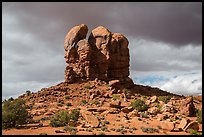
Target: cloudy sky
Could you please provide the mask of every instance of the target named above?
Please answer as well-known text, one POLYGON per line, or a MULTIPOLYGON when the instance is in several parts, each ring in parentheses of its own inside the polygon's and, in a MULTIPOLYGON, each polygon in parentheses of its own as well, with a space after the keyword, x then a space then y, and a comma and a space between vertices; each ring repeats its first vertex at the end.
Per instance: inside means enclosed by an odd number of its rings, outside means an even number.
POLYGON ((91 30, 100 25, 107 27, 113 33, 117 32, 121 33, 127 37, 129 41, 130 56, 130 76, 136 84, 140 84, 154 86, 170 92, 185 95, 198 94, 202 93, 202 2, 180 2, 172 3, 168 2, 160 3, 143 2, 125 3, 93 3, 95 2, 73 3, 69 2, 65 3, 42 3, 24 3, 3 3, 2 6, 2 86, 2 99, 10 97, 16 97, 22 94, 27 90, 35 92, 44 87, 48 87, 63 81, 64 77, 65 62, 63 45, 65 36, 69 30, 74 26, 83 23, 89 27, 89 35, 91 30))

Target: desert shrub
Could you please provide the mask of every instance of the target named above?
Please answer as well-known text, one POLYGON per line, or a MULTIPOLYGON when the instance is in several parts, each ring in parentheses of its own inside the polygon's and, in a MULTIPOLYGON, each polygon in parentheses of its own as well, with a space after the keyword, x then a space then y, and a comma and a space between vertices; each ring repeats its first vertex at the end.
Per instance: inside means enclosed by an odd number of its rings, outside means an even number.
POLYGON ((64 104, 58 103, 57 106, 62 107, 63 105, 64 104))
POLYGON ((52 117, 50 121, 50 125, 53 127, 59 127, 66 126, 69 122, 71 120, 77 121, 79 117, 79 113, 80 114, 78 110, 76 109, 72 110, 71 113, 68 113, 66 110, 62 110, 58 112, 53 116, 55 117, 52 117))
POLYGON ((143 118, 149 118, 148 115, 142 112, 141 114, 143 118))
POLYGON ((43 117, 39 120, 44 121, 51 119, 48 117, 43 117))
POLYGON ((165 104, 168 103, 171 98, 171 96, 159 96, 158 99, 159 101, 163 101, 165 104))
POLYGON ((142 126, 141 129, 142 131, 148 133, 152 133, 157 132, 158 134, 159 130, 155 128, 146 128, 142 126))
POLYGON ((26 108, 27 108, 26 103, 25 105, 25 100, 21 99, 16 99, 12 101, 6 101, 3 103, 2 104, 2 128, 5 129, 14 127, 18 127, 20 125, 28 123, 32 118, 30 114, 28 112, 26 108))
POLYGON ((69 102, 65 105, 70 106, 71 106, 73 105, 69 102))
POLYGON ((132 126, 132 130, 137 130, 137 128, 133 127, 132 126))
POLYGON ((58 103, 63 104, 64 104, 64 101, 63 100, 59 100, 58 103))
POLYGON ((86 100, 82 100, 81 103, 82 104, 87 104, 87 101, 86 100))
POLYGON ((105 133, 103 132, 99 132, 99 135, 105 135, 105 133))
POLYGON ((91 105, 95 104, 96 105, 101 103, 97 100, 93 100, 88 103, 91 105))
POLYGON ((200 123, 202 124, 202 110, 198 109, 196 109, 196 113, 197 119, 196 120, 200 123))
POLYGON ((131 93, 130 92, 128 89, 124 88, 123 91, 125 94, 127 93, 131 93))
POLYGON ((65 126, 64 129, 64 131, 69 132, 76 132, 77 130, 77 128, 72 126, 65 126))
POLYGON ((75 120, 73 121, 77 121, 79 117, 79 113, 80 114, 79 110, 75 109, 73 109, 70 114, 70 119, 75 120))
POLYGON ((160 111, 162 107, 159 103, 158 104, 157 102, 156 106, 160 111))
POLYGON ((84 88, 91 89, 92 89, 92 86, 88 85, 85 85, 84 88))
POLYGON ((49 135, 46 133, 41 133, 38 135, 49 135))
POLYGON ((107 130, 107 127, 106 126, 102 126, 101 129, 103 131, 107 130))
POLYGON ((11 97, 7 100, 9 101, 13 101, 14 100, 13 97, 11 97))
POLYGON ((68 94, 66 97, 65 95, 65 99, 68 99, 66 100, 70 99, 70 97, 68 94))
POLYGON ((53 127, 57 127, 66 126, 68 123, 70 119, 69 115, 67 111, 62 110, 62 111, 57 112, 54 116, 55 117, 52 117, 50 121, 50 125, 53 127))
POLYGON ((190 134, 191 135, 201 135, 198 131, 193 129, 189 129, 188 131, 190 134))
POLYGON ((133 108, 138 110, 139 111, 145 111, 149 108, 148 107, 144 102, 143 100, 137 99, 138 100, 133 100, 131 103, 131 104, 133 108))
POLYGON ((27 90, 26 93, 27 96, 30 96, 31 95, 31 91, 27 90))
POLYGON ((105 119, 104 124, 110 124, 110 122, 106 120, 105 119))
POLYGON ((117 94, 113 94, 112 97, 113 100, 116 100, 120 98, 121 97, 117 94))

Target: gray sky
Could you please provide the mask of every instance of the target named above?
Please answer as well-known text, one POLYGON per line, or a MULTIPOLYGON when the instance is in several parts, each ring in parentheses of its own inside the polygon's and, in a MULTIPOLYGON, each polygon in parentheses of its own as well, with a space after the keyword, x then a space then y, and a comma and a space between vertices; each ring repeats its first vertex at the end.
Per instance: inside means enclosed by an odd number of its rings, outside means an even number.
POLYGON ((3 99, 11 96, 15 97, 23 93, 27 90, 35 92, 44 87, 48 87, 64 80, 64 74, 65 64, 63 44, 66 33, 74 26, 83 23, 89 27, 89 34, 92 29, 100 25, 107 27, 113 33, 118 32, 123 34, 128 38, 131 58, 130 63, 130 68, 131 76, 136 84, 144 84, 158 87, 162 89, 181 94, 187 93, 189 94, 202 92, 202 13, 202 2, 177 2, 173 3, 169 2, 152 2, 116 3, 102 3, 86 2, 82 3, 78 2, 54 3, 51 2, 47 3, 42 2, 38 3, 33 2, 25 3, 9 3, 2 3, 2 71, 3 99))

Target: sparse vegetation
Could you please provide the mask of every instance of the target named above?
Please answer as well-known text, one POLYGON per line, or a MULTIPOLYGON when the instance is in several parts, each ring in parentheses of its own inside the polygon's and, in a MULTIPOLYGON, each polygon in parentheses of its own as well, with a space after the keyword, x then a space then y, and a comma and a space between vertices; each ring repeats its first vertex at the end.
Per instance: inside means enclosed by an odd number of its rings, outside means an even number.
POLYGON ((79 117, 79 113, 80 114, 79 110, 75 109, 73 109, 70 114, 70 119, 75 120, 73 121, 77 121, 79 117))
POLYGON ((166 105, 168 103, 171 98, 171 96, 159 96, 158 99, 159 101, 163 101, 166 105))
POLYGON ((41 121, 45 121, 50 119, 50 117, 45 117, 41 118, 41 121))
POLYGON ((144 102, 143 100, 137 99, 138 100, 133 100, 131 103, 131 104, 134 109, 138 109, 137 110, 142 112, 147 110, 148 108, 148 107, 144 102))
POLYGON ((57 106, 62 107, 64 105, 62 103, 58 103, 57 106))
POLYGON ((68 124, 71 119, 75 121, 77 121, 79 117, 79 111, 77 109, 73 109, 69 115, 68 112, 66 110, 62 110, 58 112, 53 116, 55 117, 52 117, 50 121, 50 125, 53 127, 59 127, 66 126, 68 124))
POLYGON ((91 105, 95 104, 96 105, 101 103, 97 100, 93 100, 88 103, 91 105))
POLYGON ((196 113, 197 119, 196 119, 201 125, 202 123, 202 110, 198 109, 196 109, 196 113))
POLYGON ((16 99, 14 100, 6 101, 2 103, 2 128, 5 129, 14 127, 18 127, 20 125, 28 123, 28 122, 33 119, 32 118, 31 116, 26 109, 27 107, 26 103, 25 105, 25 100, 21 99, 16 99))
POLYGON ((73 105, 69 102, 65 105, 70 106, 71 106, 73 105))
POLYGON ((124 88, 123 91, 125 94, 127 93, 131 93, 130 92, 128 89, 124 88))
POLYGON ((31 91, 27 90, 26 93, 27 96, 30 96, 32 94, 31 91))
POLYGON ((158 134, 159 130, 155 128, 146 128, 142 126, 141 129, 142 131, 148 133, 152 133, 157 132, 158 134))
POLYGON ((84 88, 88 89, 92 89, 93 87, 89 85, 85 85, 84 88))
POLYGON ((141 114, 143 118, 149 118, 148 115, 142 112, 141 114))
POLYGON ((69 132, 77 132, 77 128, 72 126, 65 126, 64 129, 64 131, 69 132))
POLYGON ((41 133, 38 135, 49 135, 46 133, 41 133))
POLYGON ((82 105, 87 104, 87 101, 86 100, 82 100, 81 103, 82 105))
POLYGON ((106 120, 105 119, 104 124, 110 124, 110 122, 106 120))
POLYGON ((57 127, 66 126, 68 123, 70 119, 69 115, 67 111, 62 110, 62 111, 57 112, 54 116, 52 119, 51 117, 50 124, 52 127, 57 127))
POLYGON ((105 135, 105 133, 103 132, 99 132, 99 135, 105 135))
POLYGON ((65 97, 66 100, 70 99, 70 96, 68 95, 66 96, 65 97))
POLYGON ((113 100, 116 100, 120 98, 121 97, 117 94, 113 94, 112 97, 113 100))
POLYGON ((200 135, 202 134, 197 131, 198 130, 191 129, 190 130, 189 128, 188 133, 190 133, 190 135, 200 135))
POLYGON ((137 128, 133 127, 132 126, 132 130, 137 130, 137 128))

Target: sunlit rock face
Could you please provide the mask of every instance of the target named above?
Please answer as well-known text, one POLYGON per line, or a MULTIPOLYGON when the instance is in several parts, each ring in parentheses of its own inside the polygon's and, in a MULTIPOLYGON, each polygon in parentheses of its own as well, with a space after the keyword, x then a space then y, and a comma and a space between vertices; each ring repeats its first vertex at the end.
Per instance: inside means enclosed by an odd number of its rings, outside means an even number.
POLYGON ((81 79, 88 79, 92 80, 96 78, 101 80, 108 81, 118 79, 121 83, 130 86, 134 85, 132 79, 128 77, 129 75, 129 64, 130 58, 128 45, 129 43, 127 38, 123 35, 119 33, 111 33, 106 27, 100 26, 92 30, 87 41, 86 36, 88 31, 88 27, 84 24, 80 24, 72 28, 67 34, 65 38, 64 46, 65 52, 65 57, 67 65, 65 72, 65 82, 73 83, 81 79))

